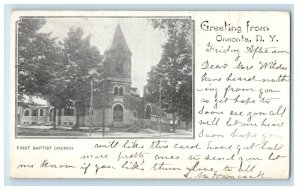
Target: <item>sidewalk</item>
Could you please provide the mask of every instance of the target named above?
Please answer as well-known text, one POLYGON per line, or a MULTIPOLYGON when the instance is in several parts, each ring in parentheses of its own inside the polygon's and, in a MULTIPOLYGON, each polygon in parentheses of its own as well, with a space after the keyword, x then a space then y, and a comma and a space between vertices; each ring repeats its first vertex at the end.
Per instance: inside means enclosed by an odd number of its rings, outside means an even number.
MULTIPOLYGON (((58 136, 66 136, 70 137, 71 136, 78 137, 82 136, 87 137, 102 137, 102 127, 93 128, 91 132, 89 127, 80 127, 79 130, 74 131, 71 126, 56 126, 56 129, 53 129, 53 126, 44 126, 38 125, 28 126, 24 126, 18 125, 17 128, 18 136, 53 136, 51 137, 58 136)), ((114 131, 110 131, 108 127, 105 130, 105 137, 135 137, 139 138, 141 137, 156 138, 163 137, 161 138, 167 137, 165 138, 180 137, 192 137, 192 133, 191 131, 187 131, 183 129, 177 129, 175 133, 171 132, 162 132, 160 137, 159 131, 153 130, 148 130, 142 129, 137 132, 126 132, 114 131)))

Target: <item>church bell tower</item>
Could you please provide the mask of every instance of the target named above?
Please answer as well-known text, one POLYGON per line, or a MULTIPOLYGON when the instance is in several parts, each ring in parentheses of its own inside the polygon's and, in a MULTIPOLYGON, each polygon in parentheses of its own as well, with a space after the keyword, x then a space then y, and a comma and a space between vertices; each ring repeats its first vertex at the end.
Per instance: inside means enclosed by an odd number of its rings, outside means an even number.
POLYGON ((112 116, 112 122, 124 122, 125 116, 124 118, 124 113, 128 106, 126 104, 127 97, 131 95, 131 58, 132 54, 127 44, 124 36, 121 29, 119 23, 116 28, 112 39, 107 49, 104 53, 104 59, 103 64, 104 62, 105 76, 105 88, 104 86, 106 96, 105 105, 106 109, 112 109, 110 112, 112 116))
POLYGON ((106 71, 106 77, 108 77, 110 81, 115 81, 131 83, 131 52, 127 44, 121 29, 120 25, 118 24, 115 30, 115 32, 111 41, 107 49, 104 53, 104 60, 106 71))

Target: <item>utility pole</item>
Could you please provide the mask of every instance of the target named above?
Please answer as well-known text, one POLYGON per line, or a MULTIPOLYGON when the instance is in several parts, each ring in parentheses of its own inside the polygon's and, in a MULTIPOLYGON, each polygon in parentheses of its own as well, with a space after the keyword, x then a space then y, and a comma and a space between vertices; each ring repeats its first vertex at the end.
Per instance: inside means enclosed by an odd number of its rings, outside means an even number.
POLYGON ((91 80, 91 90, 90 105, 90 109, 91 123, 89 130, 90 135, 91 137, 91 135, 93 124, 94 117, 93 116, 93 80, 91 80))
POLYGON ((102 135, 104 138, 105 134, 105 92, 103 88, 102 97, 102 112, 103 110, 102 117, 103 115, 102 122, 102 135))
POLYGON ((143 128, 143 124, 145 117, 145 109, 144 108, 146 108, 145 104, 146 92, 146 86, 144 86, 143 90, 143 110, 142 115, 141 128, 143 128))
POLYGON ((159 112, 159 133, 161 137, 161 115, 162 111, 161 100, 161 84, 162 86, 161 82, 162 84, 162 79, 160 79, 159 88, 159 109, 160 107, 159 112))

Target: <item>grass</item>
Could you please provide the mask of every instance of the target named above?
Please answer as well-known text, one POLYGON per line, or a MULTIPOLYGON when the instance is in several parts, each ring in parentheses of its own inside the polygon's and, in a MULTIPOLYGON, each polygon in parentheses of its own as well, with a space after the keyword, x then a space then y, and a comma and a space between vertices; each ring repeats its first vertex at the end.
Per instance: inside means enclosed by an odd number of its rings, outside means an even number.
MULTIPOLYGON (((102 127, 92 129, 91 134, 88 127, 83 127, 78 130, 74 130, 70 127, 65 127, 59 126, 55 129, 52 128, 52 126, 18 126, 17 133, 18 131, 18 136, 40 136, 44 137, 48 136, 53 137, 57 136, 57 137, 61 136, 70 137, 86 137, 91 136, 98 137, 102 137, 102 127)), ((117 130, 117 129, 110 130, 109 128, 106 128, 105 136, 114 137, 156 137, 159 135, 159 131, 151 129, 140 129, 136 131, 129 130, 125 130, 121 128, 117 130)), ((173 137, 192 137, 192 132, 187 131, 183 130, 177 130, 177 132, 166 132, 162 131, 162 136, 173 137)))

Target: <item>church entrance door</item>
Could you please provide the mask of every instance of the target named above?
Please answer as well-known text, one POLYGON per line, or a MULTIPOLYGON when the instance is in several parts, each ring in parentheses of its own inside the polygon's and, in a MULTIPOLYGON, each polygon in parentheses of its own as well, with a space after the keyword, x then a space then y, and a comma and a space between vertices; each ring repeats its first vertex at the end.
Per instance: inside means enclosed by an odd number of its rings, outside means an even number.
POLYGON ((116 122, 123 122, 123 107, 119 104, 118 104, 114 106, 113 109, 113 121, 116 122))

